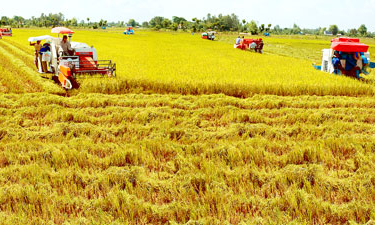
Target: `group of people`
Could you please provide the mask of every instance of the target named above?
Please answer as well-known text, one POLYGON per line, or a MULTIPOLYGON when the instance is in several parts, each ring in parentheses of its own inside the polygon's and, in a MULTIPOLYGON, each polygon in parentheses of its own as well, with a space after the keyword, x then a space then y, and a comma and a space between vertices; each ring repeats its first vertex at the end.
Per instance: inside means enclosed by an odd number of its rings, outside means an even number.
POLYGON ((248 39, 245 39, 244 35, 243 37, 242 35, 242 39, 239 35, 236 40, 235 47, 238 48, 239 48, 239 45, 243 50, 243 47, 245 47, 249 49, 251 51, 257 52, 259 53, 263 53, 263 48, 264 44, 262 39, 261 38, 258 40, 248 39), (249 40, 250 40, 250 43, 247 42, 249 40), (248 40, 246 41, 244 40, 248 40))
MULTIPOLYGON (((50 68, 51 58, 52 58, 51 51, 51 43, 50 41, 46 41, 42 46, 41 41, 42 40, 38 40, 35 44, 30 42, 30 46, 34 46, 35 51, 34 52, 34 56, 35 54, 34 60, 36 67, 40 72, 45 73, 52 72, 50 68), (39 61, 40 63, 41 68, 39 70, 39 61)), ((62 56, 71 56, 75 54, 75 50, 71 48, 71 45, 69 41, 67 41, 67 37, 68 36, 64 35, 62 40, 60 43, 59 54, 60 58, 62 56)))
POLYGON ((2 32, 8 33, 12 33, 12 29, 10 28, 2 28, 2 32))
POLYGON ((357 77, 358 77, 360 73, 368 74, 369 73, 365 70, 368 68, 369 64, 368 60, 364 54, 363 52, 358 52, 350 53, 344 52, 334 51, 334 54, 332 58, 332 62, 334 69, 334 73, 337 74, 344 74, 348 76, 357 77))
POLYGON ((39 40, 35 43, 31 43, 30 41, 30 46, 34 46, 35 51, 34 52, 35 57, 34 58, 34 62, 36 66, 37 69, 43 73, 45 73, 49 72, 48 66, 47 63, 50 63, 51 59, 51 47, 50 49, 51 42, 48 41, 42 45, 40 40, 39 40), (39 69, 39 61, 41 66, 40 70, 39 69))

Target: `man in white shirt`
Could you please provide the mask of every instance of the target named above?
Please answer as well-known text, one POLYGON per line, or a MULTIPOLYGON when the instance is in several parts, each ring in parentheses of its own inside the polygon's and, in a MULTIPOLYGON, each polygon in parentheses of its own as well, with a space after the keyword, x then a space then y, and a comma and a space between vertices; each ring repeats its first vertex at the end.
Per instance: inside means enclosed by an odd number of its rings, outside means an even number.
POLYGON ((249 48, 251 51, 255 51, 255 50, 257 46, 257 45, 254 41, 250 44, 249 48))
POLYGON ((71 47, 70 42, 67 41, 67 36, 65 35, 64 34, 63 39, 60 43, 60 47, 62 48, 63 54, 67 56, 71 56, 74 55, 74 51, 71 47))

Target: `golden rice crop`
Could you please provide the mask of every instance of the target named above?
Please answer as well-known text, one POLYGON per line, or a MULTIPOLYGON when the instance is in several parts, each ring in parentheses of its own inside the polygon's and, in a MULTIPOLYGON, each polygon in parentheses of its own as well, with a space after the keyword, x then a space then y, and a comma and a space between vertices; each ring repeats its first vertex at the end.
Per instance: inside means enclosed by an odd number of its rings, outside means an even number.
POLYGON ((354 222, 363 223, 375 219, 374 190, 374 134, 373 118, 375 102, 374 98, 323 97, 309 96, 285 97, 258 95, 245 99, 239 99, 221 95, 197 96, 128 94, 122 95, 81 94, 68 98, 48 94, 0 95, 0 219, 6 223, 53 223, 60 224, 64 222, 89 224, 96 223, 162 224, 169 223, 239 224, 258 223, 264 224, 289 222, 317 224, 354 222))
MULTIPOLYGON (((232 96, 245 97, 258 94, 295 95, 307 94, 312 95, 347 95, 351 96, 374 95, 374 89, 372 84, 340 76, 331 75, 314 70, 311 65, 312 61, 305 58, 294 57, 293 52, 297 52, 293 46, 312 46, 316 49, 320 49, 324 47, 321 40, 293 40, 281 39, 282 45, 286 55, 288 55, 288 48, 292 49, 290 56, 280 56, 279 52, 270 44, 270 52, 275 54, 265 54, 261 55, 242 51, 233 48, 231 44, 221 41, 212 42, 201 40, 199 35, 193 35, 185 33, 171 33, 139 31, 133 36, 123 35, 120 30, 109 32, 99 32, 83 30, 77 30, 73 37, 74 41, 84 42, 97 48, 99 59, 113 59, 117 64, 118 79, 82 80, 82 92, 94 92, 116 94, 138 91, 143 92, 197 94, 223 93, 232 96)), ((49 30, 19 30, 13 39, 6 39, 19 44, 26 44, 27 37, 45 34, 49 34, 49 30)), ((268 53, 268 44, 266 39, 265 53, 268 53)), ((275 43, 278 39, 269 39, 270 43, 275 43)), ((316 51, 313 53, 320 57, 320 52, 316 51)), ((305 53, 311 48, 306 47, 305 53)))
POLYGON ((322 73, 312 69, 309 60, 311 55, 300 54, 301 50, 308 53, 310 48, 319 49, 325 40, 304 39, 285 37, 266 39, 265 55, 261 55, 232 49, 229 36, 220 36, 218 42, 205 41, 186 33, 166 33, 139 31, 133 36, 124 36, 118 30, 100 31, 77 30, 74 39, 97 47, 99 59, 114 59, 118 65, 118 77, 114 79, 83 79, 81 89, 69 92, 69 97, 60 96, 65 92, 50 80, 40 78, 33 65, 33 50, 26 41, 28 37, 49 34, 48 30, 15 29, 13 38, 0 39, 0 224, 289 224, 363 224, 375 221, 374 126, 375 100, 373 96, 372 73, 366 82, 322 73), (284 57, 281 49, 290 49, 289 53, 284 57))

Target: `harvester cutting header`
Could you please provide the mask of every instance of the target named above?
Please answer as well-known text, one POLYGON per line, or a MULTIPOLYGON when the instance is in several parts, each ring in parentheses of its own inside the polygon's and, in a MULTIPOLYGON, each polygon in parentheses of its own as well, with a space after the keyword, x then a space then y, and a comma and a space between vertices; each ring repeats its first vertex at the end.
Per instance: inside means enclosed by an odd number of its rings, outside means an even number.
POLYGON ((356 38, 335 38, 331 40, 331 48, 322 50, 323 54, 322 59, 322 65, 320 66, 312 65, 317 69, 323 71, 340 75, 340 74, 358 78, 360 78, 360 74, 364 74, 367 75, 368 73, 367 68, 375 68, 375 63, 370 63, 370 53, 368 52, 369 46, 360 42, 360 40, 356 38))
POLYGON ((64 88, 69 89, 76 88, 78 84, 75 82, 76 75, 88 75, 97 74, 106 75, 109 77, 114 77, 116 72, 116 64, 109 60, 98 60, 96 50, 92 45, 91 47, 84 43, 76 42, 71 42, 74 31, 64 27, 56 27, 51 30, 51 33, 57 33, 58 37, 52 37, 48 35, 36 37, 30 37, 28 40, 35 48, 35 61, 37 68, 40 73, 52 73, 54 80, 59 81, 64 88), (40 44, 44 39, 46 42, 43 46, 40 44), (60 34, 64 36, 60 39, 60 34), (36 41, 38 43, 31 43, 36 41))

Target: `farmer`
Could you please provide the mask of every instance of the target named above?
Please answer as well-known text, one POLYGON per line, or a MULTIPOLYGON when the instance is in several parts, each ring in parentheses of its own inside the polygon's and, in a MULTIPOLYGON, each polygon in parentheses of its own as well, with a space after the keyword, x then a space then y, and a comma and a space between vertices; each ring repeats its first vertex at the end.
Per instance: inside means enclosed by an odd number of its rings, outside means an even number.
POLYGON ((369 67, 369 65, 368 60, 364 54, 363 52, 360 52, 361 59, 363 63, 362 72, 366 75, 367 75, 369 74, 370 73, 365 70, 369 67))
POLYGON ((46 73, 47 72, 48 72, 47 66, 47 62, 50 62, 50 47, 51 41, 50 43, 49 41, 45 43, 40 50, 39 53, 42 58, 41 62, 42 68, 42 72, 46 73))
POLYGON ((260 42, 255 50, 257 52, 261 53, 262 55, 263 50, 263 46, 264 44, 262 39, 258 39, 260 40, 260 42))
POLYGON ((62 47, 63 55, 67 56, 71 56, 75 54, 75 52, 71 47, 70 43, 67 41, 67 37, 68 36, 64 35, 62 41, 61 40, 60 45, 61 49, 62 47))
POLYGON ((249 47, 250 50, 252 51, 256 51, 257 45, 254 40, 253 40, 249 47))
POLYGON ((38 58, 41 62, 41 55, 39 55, 39 52, 42 47, 41 42, 39 39, 36 43, 33 43, 29 42, 30 44, 30 46, 34 46, 35 50, 34 55, 35 55, 34 60, 34 62, 38 71, 39 68, 38 63, 38 58))
POLYGON ((241 39, 239 35, 238 38, 236 40, 236 45, 239 45, 241 41, 241 39))
POLYGON ((345 71, 341 64, 340 57, 340 56, 338 52, 335 52, 334 56, 332 58, 332 62, 334 69, 334 73, 337 74, 344 74, 345 72, 345 71))

